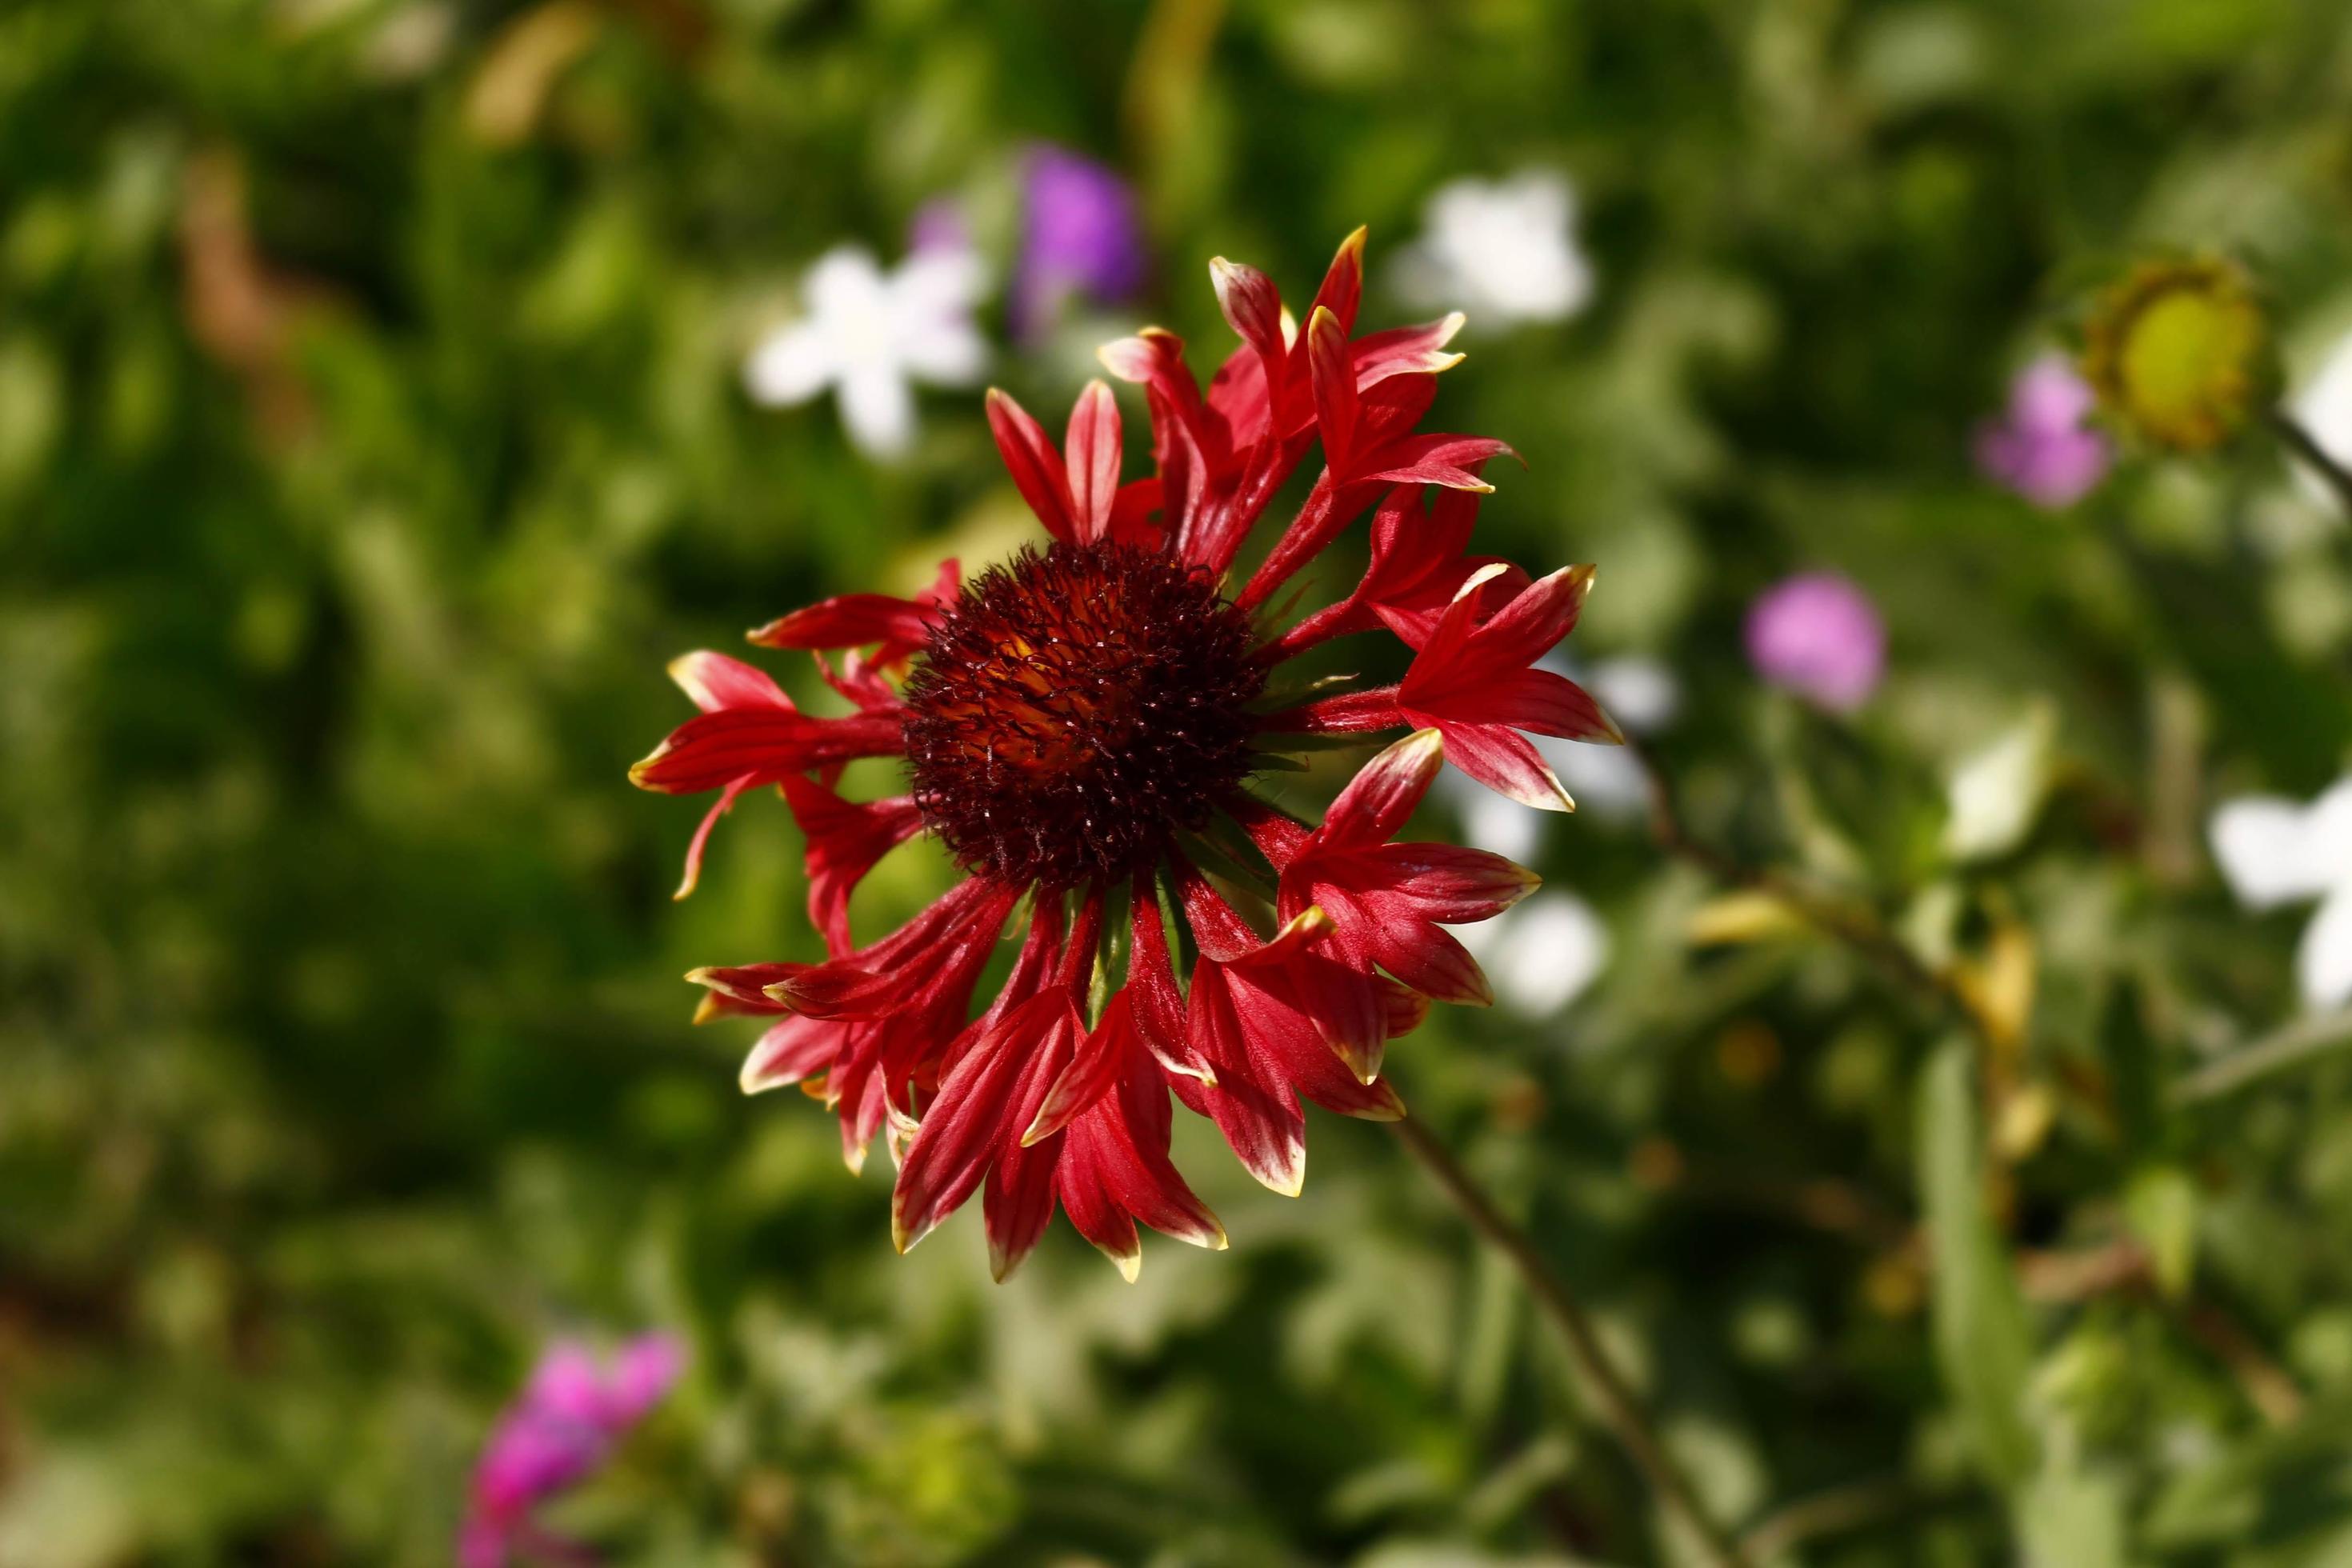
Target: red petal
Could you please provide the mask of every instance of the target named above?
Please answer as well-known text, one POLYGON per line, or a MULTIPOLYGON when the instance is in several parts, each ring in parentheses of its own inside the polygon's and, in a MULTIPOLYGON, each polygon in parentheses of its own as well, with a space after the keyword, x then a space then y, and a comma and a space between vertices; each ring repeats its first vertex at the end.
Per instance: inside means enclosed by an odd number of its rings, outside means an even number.
POLYGON ((1473 660, 1483 668, 1525 668, 1542 657, 1573 630, 1593 580, 1595 568, 1588 564, 1565 567, 1532 584, 1478 627, 1470 651, 1473 660))
POLYGON ((742 1066, 739 1080, 743 1092, 751 1095, 791 1085, 827 1070, 833 1064, 847 1026, 794 1015, 772 1026, 760 1037, 742 1066))
POLYGON ((897 1010, 907 1000, 903 980, 895 975, 864 968, 843 960, 820 964, 779 966, 791 971, 766 986, 768 997, 809 1016, 834 1019, 871 1019, 897 1010))
POLYGON ((1380 688, 1363 691, 1338 693, 1266 716, 1261 727, 1269 731, 1284 733, 1357 733, 1388 729, 1410 721, 1399 703, 1397 688, 1380 688))
POLYGON ((1141 1262, 1139 1239, 1132 1215, 1109 1194, 1110 1180, 1103 1168, 1108 1163, 1084 1129, 1076 1129, 1065 1135, 1055 1173, 1055 1189, 1064 1211, 1078 1233, 1108 1257, 1130 1283, 1138 1277, 1141 1262))
POLYGON ((1133 1019, 1142 1044, 1169 1073, 1213 1082, 1213 1068, 1188 1043, 1184 997, 1175 979, 1158 897, 1150 879, 1139 879, 1134 885, 1131 904, 1131 941, 1127 991, 1134 995, 1133 1019))
POLYGON ((1318 306, 1310 317, 1306 330, 1307 350, 1319 435, 1329 470, 1339 480, 1352 477, 1360 410, 1356 385, 1349 363, 1345 329, 1331 311, 1318 306))
POLYGON ((1020 1141, 1023 1147, 1035 1145, 1057 1133, 1088 1110, 1108 1091, 1131 1052, 1142 1050, 1139 1033, 1133 1018, 1133 1000, 1124 988, 1111 998, 1095 1029, 1085 1036, 1075 1049, 1068 1063, 1052 1081, 1020 1141))
POLYGON ((1067 996, 1050 991, 1033 997, 1002 1019, 966 1051, 940 1087, 938 1097, 923 1118, 895 1184, 892 1207, 893 1239, 901 1253, 913 1246, 964 1201, 980 1184, 990 1163, 1013 1142, 1007 1124, 1013 1120, 1013 1101, 1024 1068, 1032 1065, 1037 1045, 1071 1010, 1067 996))
MULTIPOLYGON (((1366 975, 1320 953, 1300 953, 1272 975, 1262 970, 1237 970, 1235 996, 1246 1030, 1256 1026, 1249 1012, 1257 1000, 1246 994, 1253 986, 1263 985, 1265 998, 1297 1015, 1322 1046, 1337 1056, 1362 1084, 1377 1079, 1387 1036, 1381 1008, 1366 975)), ((1268 1027, 1291 1028, 1289 1018, 1268 1018, 1268 1027)))
POLYGON ((1265 1082, 1244 1035, 1223 965, 1204 961, 1195 971, 1188 1007, 1188 1038, 1217 1071, 1213 1087, 1189 1079, 1173 1080, 1176 1090, 1191 1108, 1213 1118, 1244 1169, 1271 1190, 1295 1196, 1302 1189, 1305 1165, 1304 1117, 1287 1084, 1265 1082))
POLYGON ((1058 541, 1074 543, 1078 538, 1066 470, 1043 427, 1008 394, 991 388, 986 398, 986 413, 998 449, 1019 491, 1047 531, 1058 541))
POLYGON ((795 774, 780 780, 782 790, 807 840, 806 862, 810 877, 809 908, 812 921, 825 939, 830 952, 837 955, 850 950, 848 904, 857 884, 883 855, 915 836, 922 827, 921 812, 910 796, 867 803, 849 803, 831 789, 795 774))
POLYGON ((1192 1191, 1168 1157, 1172 1121, 1167 1081, 1145 1060, 1131 1057, 1112 1092, 1075 1125, 1074 1135, 1114 1129, 1121 1135, 1117 1152, 1123 1157, 1105 1165, 1118 1201, 1144 1224, 1170 1237, 1216 1250, 1226 1247, 1225 1234, 1213 1214, 1192 1191))
POLYGON ((631 781, 642 788, 668 794, 689 794, 719 787, 748 774, 766 780, 857 758, 895 753, 900 750, 900 728, 895 718, 878 713, 827 720, 769 707, 729 708, 698 716, 675 730, 655 752, 631 768, 631 781))
POLYGON ((1437 321, 1368 334, 1352 344, 1359 390, 1365 390, 1393 376, 1409 374, 1435 374, 1460 362, 1464 355, 1444 353, 1445 346, 1459 331, 1466 319, 1457 311, 1437 321))
POLYGON ((1530 742, 1509 728, 1489 724, 1454 724, 1434 715, 1416 715, 1418 721, 1437 723, 1444 736, 1447 759, 1468 776, 1501 794, 1540 810, 1573 811, 1574 801, 1530 742))
POLYGON ((682 880, 673 895, 674 900, 682 900, 692 893, 698 884, 701 862, 709 838, 719 819, 730 811, 741 793, 758 782, 756 775, 746 775, 726 784, 719 798, 705 815, 691 839, 686 857, 682 880))
POLYGON ((1367 931, 1365 947, 1374 961, 1404 984, 1437 1002, 1479 1006, 1492 1005, 1493 994, 1480 966, 1458 940, 1440 927, 1422 922, 1386 921, 1374 924, 1367 931))
MULTIPOLYGON (((1383 846, 1351 853, 1340 878, 1348 886, 1380 889, 1372 897, 1402 903, 1421 918, 1444 924, 1470 923, 1493 917, 1516 904, 1542 884, 1540 877, 1499 855, 1451 845, 1412 843, 1383 846)), ((1327 862, 1318 862, 1318 874, 1326 874, 1327 862)))
POLYGON ((749 640, 761 647, 796 649, 841 649, 886 643, 922 645, 938 614, 937 605, 876 594, 854 594, 832 598, 788 614, 748 634, 749 640))
POLYGON ((735 707, 770 707, 791 710, 794 705, 770 675, 747 663, 710 650, 697 650, 672 661, 667 668, 672 679, 705 713, 735 707))
POLYGON ((1343 339, 1355 326, 1363 289, 1362 256, 1368 231, 1360 226, 1340 244, 1312 303, 1310 317, 1314 309, 1328 310, 1339 323, 1343 339))
POLYGON ((1221 1249, 1227 1244, 1223 1227, 1176 1172, 1167 1154, 1170 1124, 1168 1090, 1148 1057, 1133 1047, 1117 1087, 1063 1133, 1056 1186, 1064 1207, 1077 1230, 1109 1257, 1132 1281, 1141 1258, 1134 1221, 1139 1219, 1167 1235, 1201 1246, 1221 1249))
POLYGON ((1493 673, 1483 682, 1468 683, 1435 697, 1406 689, 1401 695, 1402 701, 1442 711, 1449 721, 1466 724, 1505 725, 1516 730, 1580 741, 1622 743, 1622 734, 1586 691, 1562 676, 1538 668, 1493 673))
POLYGON ((1115 496, 1109 527, 1109 537, 1118 542, 1158 548, 1163 544, 1165 534, 1151 520, 1153 514, 1161 510, 1164 489, 1161 479, 1156 476, 1121 484, 1115 496))
POLYGON ((782 963, 699 967, 688 973, 687 982, 705 987, 715 996, 730 1004, 729 1012, 733 1015, 756 1014, 772 1015, 783 1010, 782 1005, 766 994, 767 986, 806 969, 807 965, 782 963))
POLYGON ((1433 484, 1485 494, 1493 489, 1476 471, 1480 465, 1512 450, 1506 443, 1487 438, 1440 434, 1407 437, 1381 449, 1367 461, 1380 463, 1379 468, 1350 477, 1358 482, 1433 484))
POLYGON ((1107 537, 1111 529, 1121 464, 1121 423, 1116 401, 1108 386, 1098 379, 1089 381, 1073 408, 1066 436, 1066 469, 1077 536, 1082 542, 1107 537))
POLYGON ((1019 1146, 1002 1152, 989 1169, 983 1196, 983 1221, 988 1241, 992 1279, 1002 1284, 1034 1247, 1050 1222, 1055 1209, 1056 1168, 1063 1155, 1062 1140, 1057 1136, 1035 1147, 1019 1146))
POLYGON ((1397 981, 1375 974, 1374 984, 1381 1004, 1387 1035, 1392 1040, 1411 1033, 1425 1020, 1430 1008, 1429 998, 1397 981))
POLYGON ((1286 349, 1281 327, 1281 303, 1279 294, 1270 279, 1255 268, 1216 258, 1209 263, 1212 279, 1221 310, 1229 324, 1255 352, 1270 383, 1280 380, 1286 349))
POLYGON ((1435 729, 1423 729, 1388 747, 1367 763, 1334 801, 1314 837, 1309 852, 1384 845, 1402 826, 1427 792, 1444 761, 1442 738, 1435 729))

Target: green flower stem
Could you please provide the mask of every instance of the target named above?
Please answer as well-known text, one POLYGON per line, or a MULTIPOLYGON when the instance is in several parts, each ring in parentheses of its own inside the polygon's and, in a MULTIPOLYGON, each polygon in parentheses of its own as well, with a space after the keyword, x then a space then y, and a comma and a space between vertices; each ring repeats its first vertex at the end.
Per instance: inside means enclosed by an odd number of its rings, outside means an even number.
POLYGON ((2269 414, 2270 423, 2282 440, 2301 459, 2317 472, 2329 488, 2348 518, 2352 518, 2352 473, 2323 448, 2313 435, 2292 414, 2283 407, 2273 407, 2269 414))
POLYGON ((2177 1103, 2190 1104, 2222 1096, 2269 1075, 2352 1046, 2352 1010, 2341 1010, 2296 1020, 2255 1042, 2232 1050, 2176 1082, 2171 1094, 2177 1103))
POLYGON ((1819 1538, 1858 1531, 1899 1521, 1912 1522, 1926 1515, 1967 1506, 1980 1500, 1969 1491, 1925 1492, 1906 1477, 1891 1477, 1841 1486, 1799 1500, 1769 1515, 1742 1536, 1742 1543, 1757 1560, 1770 1563, 1819 1538))
POLYGON ((1558 1329, 1601 1415, 1652 1489, 1662 1509, 1682 1526, 1713 1568, 1752 1568, 1753 1560, 1732 1536, 1711 1519, 1688 1478, 1667 1452, 1634 1392, 1611 1360, 1584 1306, 1543 1258, 1527 1233, 1505 1215, 1488 1194, 1421 1121, 1409 1117, 1391 1124, 1394 1132, 1474 1228, 1512 1263, 1540 1310, 1558 1329))

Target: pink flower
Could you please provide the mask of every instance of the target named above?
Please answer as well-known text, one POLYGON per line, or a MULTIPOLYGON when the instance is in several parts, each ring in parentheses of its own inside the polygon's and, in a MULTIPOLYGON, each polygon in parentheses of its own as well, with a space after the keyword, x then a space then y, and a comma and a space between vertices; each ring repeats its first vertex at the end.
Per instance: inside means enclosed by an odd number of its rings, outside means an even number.
POLYGON ((2041 508, 2055 510, 2071 506, 2097 485, 2110 467, 2111 452, 2105 437, 2086 423, 2095 402, 2092 390, 2063 356, 2049 354, 2036 360, 2015 377, 2004 417, 1980 425, 1976 438, 1977 465, 1986 476, 2041 508))
POLYGON ((1790 690, 1833 712, 1849 712, 1864 705, 1884 676, 1886 629, 1874 604, 1856 584, 1834 573, 1814 572, 1790 576, 1759 596, 1750 608, 1744 630, 1750 662, 1767 682, 1790 690))
POLYGON ((530 1515, 544 1500, 574 1486, 601 1468, 621 1438, 658 1404, 683 1372, 687 1352, 675 1336, 654 1332, 630 1341, 608 1364, 577 1342, 559 1342, 546 1351, 520 1395, 495 1426, 474 1470, 468 1511, 460 1534, 457 1557, 462 1568, 501 1568, 516 1552, 577 1560, 581 1549, 538 1529, 530 1515))

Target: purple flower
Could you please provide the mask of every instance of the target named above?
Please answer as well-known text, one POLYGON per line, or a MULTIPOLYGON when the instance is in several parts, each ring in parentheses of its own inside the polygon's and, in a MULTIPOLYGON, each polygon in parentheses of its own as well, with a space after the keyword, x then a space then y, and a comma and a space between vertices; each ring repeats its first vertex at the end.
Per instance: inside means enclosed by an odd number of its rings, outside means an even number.
POLYGON ((1074 293, 1105 304, 1124 303, 1142 288, 1147 271, 1146 246, 1137 199, 1129 185, 1109 168, 1056 145, 1040 142, 1027 149, 1022 166, 1023 237, 1009 304, 1011 328, 1017 338, 1033 342, 1049 329, 1074 293))
POLYGON ((2053 353, 2035 360, 2014 378, 2005 416, 1980 426, 1976 437, 1976 462, 1984 475, 2044 510, 2061 510, 2073 504, 2097 485, 2107 470, 2112 457, 2106 438, 2085 423, 2095 403, 2093 391, 2063 357, 2053 353))
POLYGON ((1873 603, 1856 584, 1834 573, 1814 572, 1791 576, 1765 592, 1752 604, 1746 621, 1745 638, 1750 661, 1765 681, 1790 689, 1832 711, 1851 712, 1869 699, 1885 671, 1886 634, 1884 623, 1873 603))
POLYGON ((675 1336, 654 1332, 628 1342, 607 1365, 578 1342, 559 1342, 546 1351, 521 1394, 495 1426, 474 1470, 469 1507, 457 1549, 460 1568, 503 1568, 515 1551, 578 1561, 581 1550, 539 1530, 529 1516, 549 1497, 576 1485, 602 1467, 619 1440, 661 1400, 683 1372, 687 1352, 675 1336))

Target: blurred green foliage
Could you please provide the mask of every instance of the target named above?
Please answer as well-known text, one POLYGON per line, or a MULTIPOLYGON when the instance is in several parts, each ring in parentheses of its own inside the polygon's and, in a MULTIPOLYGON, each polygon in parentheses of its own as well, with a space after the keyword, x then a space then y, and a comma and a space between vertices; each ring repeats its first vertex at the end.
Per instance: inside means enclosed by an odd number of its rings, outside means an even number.
MULTIPOLYGON (((2200 823, 2216 794, 2325 785, 2352 742, 2352 585, 2344 528, 2257 443, 2217 465, 2135 461, 2074 514, 2038 514, 1971 475, 1967 432, 2084 288, 2142 246, 2225 249, 2265 279, 2297 367, 2352 320, 2352 26, 2338 0, 23 0, 0 11, 0 1564, 444 1562, 474 1449, 548 1333, 671 1323, 697 1347, 689 1384, 562 1520, 620 1563, 1653 1563, 1673 1549, 1519 1292, 1375 1128, 1318 1118, 1306 1196, 1264 1194, 1194 1126, 1178 1151, 1235 1238, 1224 1256, 1159 1244, 1132 1288, 1062 1230, 1009 1286, 990 1287, 971 1217, 905 1260, 887 1244, 885 1171, 846 1178, 825 1117, 734 1093, 735 1033, 688 1029, 685 968, 809 951, 789 823, 747 802, 692 901, 667 900, 696 808, 632 793, 623 770, 685 711, 661 665, 825 593, 918 582, 943 550, 984 558, 1014 515, 975 399, 926 394, 924 445, 898 469, 854 456, 829 408, 753 410, 736 369, 807 258, 843 237, 893 253, 917 205, 958 191, 998 237, 1011 158, 1041 136, 1116 161, 1142 185, 1160 272, 1136 311, 1223 352, 1202 261, 1233 254, 1303 289, 1349 227, 1372 225, 1374 274, 1440 181, 1544 163, 1578 181, 1599 297, 1569 326, 1467 340, 1440 422, 1512 441, 1486 542, 1530 564, 1602 563, 1580 650, 1667 659, 1688 700, 1658 749, 1697 837, 1871 906, 1930 963, 1969 975, 2009 1027, 1990 1050, 1848 948, 1776 927, 1699 946, 1689 922, 1720 889, 1626 822, 1559 825, 1538 868, 1604 910, 1619 954, 1599 988, 1556 1022, 1447 1013, 1391 1057, 1405 1097, 1458 1143, 1591 1299, 1718 1514, 1795 1540, 1781 1506, 1815 1500, 1831 1523, 1774 1560, 1832 1564, 2319 1565, 2352 1553, 2352 1073, 2324 1056, 2186 1105, 2183 1076, 2288 1017, 2293 919, 2242 915, 2205 864, 2200 823), (1764 696, 1738 657, 1738 615, 1759 585, 1807 563, 1850 571, 1887 610, 1895 675, 1852 725, 1764 696), (1949 770, 2036 712, 2050 739, 2005 842, 1948 852, 1949 770)), ((1040 411, 1065 407, 1103 330, 1088 321, 998 373, 1040 411)), ((877 921, 936 886, 937 865, 910 853, 865 894, 877 921)))

